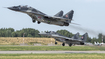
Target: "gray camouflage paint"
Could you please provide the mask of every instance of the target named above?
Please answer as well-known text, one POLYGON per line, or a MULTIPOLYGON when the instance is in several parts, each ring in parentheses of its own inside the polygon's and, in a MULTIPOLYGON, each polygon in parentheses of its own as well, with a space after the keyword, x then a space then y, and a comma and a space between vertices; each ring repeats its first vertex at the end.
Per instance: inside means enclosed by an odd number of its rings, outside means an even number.
POLYGON ((49 16, 44 13, 43 13, 40 11, 34 8, 30 7, 26 6, 28 5, 24 6, 19 5, 19 6, 8 7, 8 9, 15 11, 22 12, 27 14, 31 17, 33 22, 38 21, 38 24, 40 24, 40 22, 47 23, 48 24, 52 24, 62 26, 69 26, 69 23, 71 23, 71 19, 72 21, 74 11, 72 10, 63 16, 63 11, 58 12, 57 14, 53 16, 49 16))

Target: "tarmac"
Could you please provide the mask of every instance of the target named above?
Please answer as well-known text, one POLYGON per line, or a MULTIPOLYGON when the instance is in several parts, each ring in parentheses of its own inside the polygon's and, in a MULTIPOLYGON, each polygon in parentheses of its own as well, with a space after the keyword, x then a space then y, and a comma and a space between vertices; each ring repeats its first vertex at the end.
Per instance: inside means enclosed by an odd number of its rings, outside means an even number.
POLYGON ((56 54, 69 53, 105 53, 105 51, 0 51, 0 54, 32 54, 30 53, 35 54, 35 53, 42 54, 47 54, 45 53, 51 54, 55 54, 56 52, 56 54))

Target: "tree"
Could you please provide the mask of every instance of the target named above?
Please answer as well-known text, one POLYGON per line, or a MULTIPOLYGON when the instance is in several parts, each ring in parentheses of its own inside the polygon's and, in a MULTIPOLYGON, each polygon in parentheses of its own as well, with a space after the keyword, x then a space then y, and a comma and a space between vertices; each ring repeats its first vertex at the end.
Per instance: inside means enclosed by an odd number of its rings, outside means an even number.
POLYGON ((74 36, 73 35, 73 34, 66 30, 58 30, 57 33, 58 33, 65 36, 70 37, 74 36))
MULTIPOLYGON (((14 29, 13 28, 2 28, 0 29, 0 37, 23 37, 23 34, 24 34, 24 37, 47 37, 48 38, 47 36, 42 36, 42 35, 37 34, 39 33, 39 30, 37 30, 32 28, 24 28, 21 30, 14 31, 14 29), (25 33, 25 34, 24 33, 25 33)), ((95 38, 95 37, 94 38, 91 38, 89 36, 87 37, 87 41, 86 42, 91 42, 91 43, 94 43, 94 42, 102 42, 102 36, 103 36, 103 40, 105 42, 105 36, 102 35, 102 33, 99 33, 98 38, 95 38)), ((75 35, 68 31, 67 30, 58 30, 58 31, 56 31, 58 33, 62 35, 67 36, 67 37, 71 37, 75 35)), ((44 32, 47 32, 47 31, 44 31, 44 32)), ((81 35, 80 35, 81 36, 81 35)))
POLYGON ((27 37, 34 37, 30 34, 28 34, 27 37))
POLYGON ((6 30, 5 33, 6 38, 7 37, 11 37, 11 32, 12 34, 11 30, 6 30))
POLYGON ((35 37, 40 37, 40 35, 38 33, 40 32, 37 30, 35 30, 35 37))
POLYGON ((95 44, 93 43, 98 41, 95 41, 98 39, 94 38, 92 40, 91 38, 91 43, 95 44))
POLYGON ((14 30, 15 29, 11 28, 6 29, 9 30, 12 32, 14 32, 14 30))

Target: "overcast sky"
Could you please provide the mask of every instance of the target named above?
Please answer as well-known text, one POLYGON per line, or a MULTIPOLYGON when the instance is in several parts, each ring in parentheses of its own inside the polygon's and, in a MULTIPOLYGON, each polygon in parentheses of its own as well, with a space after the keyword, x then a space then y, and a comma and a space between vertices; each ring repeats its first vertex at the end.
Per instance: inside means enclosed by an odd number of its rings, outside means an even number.
POLYGON ((67 30, 73 33, 74 34, 78 32, 80 32, 81 35, 85 33, 86 32, 88 32, 90 37, 91 35, 92 37, 96 36, 99 32, 105 33, 105 5, 105 0, 0 0, 0 28, 8 28, 10 27, 16 29, 14 30, 19 30, 23 28, 32 28, 36 29, 40 31, 55 31, 63 29, 67 30), (26 14, 18 12, 12 11, 8 9, 2 7, 7 7, 16 6, 18 5, 28 5, 43 12, 44 13, 51 16, 55 15, 56 13, 62 10, 64 11, 64 14, 70 11, 70 10, 74 10, 73 23, 77 23, 81 25, 82 26, 73 25, 73 24, 67 27, 63 26, 63 27, 61 26, 51 25, 43 23, 39 24, 35 23, 32 23, 32 19, 26 14))

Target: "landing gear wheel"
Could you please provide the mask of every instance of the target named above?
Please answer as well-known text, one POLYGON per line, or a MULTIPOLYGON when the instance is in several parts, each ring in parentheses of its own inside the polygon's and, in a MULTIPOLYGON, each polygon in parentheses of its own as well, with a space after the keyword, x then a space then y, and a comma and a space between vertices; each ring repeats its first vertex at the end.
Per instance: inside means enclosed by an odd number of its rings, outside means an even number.
POLYGON ((63 43, 62 46, 65 46, 65 43, 63 43))
POLYGON ((42 23, 38 21, 37 23, 39 24, 42 23))
POLYGON ((57 42, 54 43, 57 44, 57 42))
POLYGON ((33 24, 34 23, 37 21, 33 20, 33 24))
POLYGON ((65 23, 64 21, 64 25, 67 26, 69 26, 69 23, 65 23))
POLYGON ((72 45, 70 42, 69 46, 71 47, 72 45))

